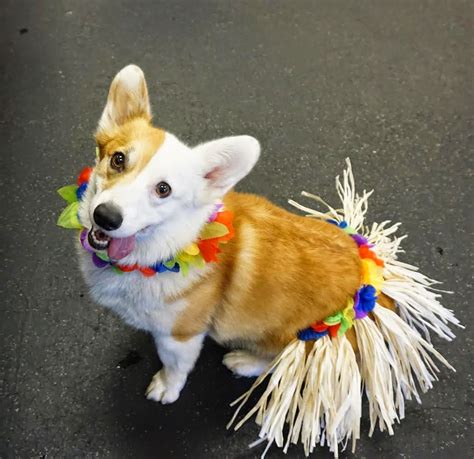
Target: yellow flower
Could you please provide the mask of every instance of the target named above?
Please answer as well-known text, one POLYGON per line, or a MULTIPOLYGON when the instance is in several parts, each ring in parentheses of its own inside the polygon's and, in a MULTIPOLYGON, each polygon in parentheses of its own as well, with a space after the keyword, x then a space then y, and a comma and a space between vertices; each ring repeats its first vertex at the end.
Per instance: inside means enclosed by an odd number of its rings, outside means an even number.
POLYGON ((195 243, 193 243, 188 246, 184 248, 183 252, 189 255, 193 256, 198 255, 200 251, 198 245, 195 243))
POLYGON ((384 280, 383 276, 383 272, 382 268, 377 265, 372 259, 362 259, 362 285, 371 285, 378 291, 380 291, 384 280))

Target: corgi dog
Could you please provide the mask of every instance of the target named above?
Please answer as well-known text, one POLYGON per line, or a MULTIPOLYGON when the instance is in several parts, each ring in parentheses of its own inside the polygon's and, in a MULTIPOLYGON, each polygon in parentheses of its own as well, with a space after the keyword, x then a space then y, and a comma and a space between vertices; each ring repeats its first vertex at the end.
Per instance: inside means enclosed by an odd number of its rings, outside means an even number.
POLYGON ((61 188, 58 192, 68 205, 58 218, 58 226, 80 230, 78 247, 81 270, 94 300, 121 316, 130 325, 152 334, 163 367, 154 375, 145 393, 148 399, 167 404, 177 400, 197 360, 206 334, 231 351, 224 356, 223 364, 237 376, 257 377, 250 389, 232 404, 239 404, 230 423, 236 430, 255 414, 260 439, 268 441, 263 457, 273 443, 287 451, 290 443, 301 443, 307 456, 319 445, 326 444, 335 455, 351 441, 353 452, 359 435, 363 393, 367 394, 371 436, 376 426, 393 434, 393 425, 405 416, 404 400, 420 400, 419 392, 431 389, 439 371, 433 359, 454 370, 430 341, 430 332, 449 341, 455 337, 449 326, 463 327, 450 309, 442 307, 436 281, 420 273, 417 267, 398 260, 404 236, 395 236, 400 223, 383 222, 367 225, 365 220, 370 192, 357 193, 349 159, 343 177, 335 180, 342 207, 331 207, 318 197, 303 192, 327 208, 325 213, 288 201, 314 219, 297 216, 256 195, 233 192, 233 187, 252 170, 260 155, 259 141, 246 135, 221 138, 190 147, 171 134, 153 125, 147 86, 142 69, 130 64, 115 75, 95 134, 97 156, 95 166, 83 170, 76 184, 61 188), (237 416, 256 388, 268 378, 268 385, 257 403, 235 426, 237 416))
POLYGON ((118 314, 130 325, 152 334, 163 366, 154 376, 146 392, 147 398, 166 404, 177 400, 198 357, 206 334, 231 350, 222 361, 234 374, 250 377, 260 375, 276 355, 305 327, 338 311, 361 285, 361 265, 357 247, 348 235, 332 224, 295 215, 256 195, 235 192, 231 189, 252 170, 260 155, 260 145, 256 139, 246 135, 226 137, 190 147, 173 135, 153 125, 147 86, 142 69, 132 64, 121 70, 113 79, 95 136, 98 148, 98 157, 78 213, 81 223, 88 232, 87 239, 93 250, 107 250, 109 258, 125 266, 147 267, 171 258, 198 239, 202 229, 218 204, 233 214, 233 237, 219 247, 218 260, 199 267, 191 265, 186 276, 167 270, 148 277, 138 270, 119 275, 111 266, 104 268, 95 265, 86 251, 79 249, 81 269, 94 300, 118 314))

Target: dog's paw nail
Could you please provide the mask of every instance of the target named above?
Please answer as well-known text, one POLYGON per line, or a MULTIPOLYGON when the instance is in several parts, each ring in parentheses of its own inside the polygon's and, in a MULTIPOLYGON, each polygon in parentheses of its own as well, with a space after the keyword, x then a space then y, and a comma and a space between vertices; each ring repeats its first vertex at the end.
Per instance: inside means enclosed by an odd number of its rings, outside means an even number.
POLYGON ((167 390, 163 396, 161 400, 161 403, 164 404, 170 404, 175 402, 179 397, 179 391, 169 390, 167 390))
POLYGON ((146 397, 151 400, 157 401, 161 401, 161 400, 166 389, 166 385, 164 379, 164 375, 161 371, 156 373, 153 378, 146 391, 146 397))
POLYGON ((145 394, 147 399, 159 402, 163 404, 167 404, 175 402, 179 397, 179 391, 167 387, 164 374, 160 370, 153 378, 147 389, 145 394))

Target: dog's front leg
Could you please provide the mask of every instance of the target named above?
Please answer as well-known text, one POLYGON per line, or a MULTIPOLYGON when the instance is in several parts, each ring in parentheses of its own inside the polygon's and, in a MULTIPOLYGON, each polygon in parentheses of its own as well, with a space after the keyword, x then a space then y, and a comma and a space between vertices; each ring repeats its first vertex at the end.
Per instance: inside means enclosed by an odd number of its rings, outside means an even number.
POLYGON ((186 341, 178 341, 170 335, 166 335, 154 334, 154 337, 158 353, 163 365, 162 369, 155 374, 146 392, 147 398, 153 400, 162 402, 163 404, 172 403, 177 400, 190 372, 193 368, 201 350, 203 341, 205 335, 201 334, 194 336, 186 341))

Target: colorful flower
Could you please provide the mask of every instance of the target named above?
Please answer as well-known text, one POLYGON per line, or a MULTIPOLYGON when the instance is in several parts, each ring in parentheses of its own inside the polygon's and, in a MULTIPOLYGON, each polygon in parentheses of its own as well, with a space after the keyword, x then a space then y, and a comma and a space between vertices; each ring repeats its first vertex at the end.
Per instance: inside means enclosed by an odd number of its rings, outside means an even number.
POLYGON ((233 217, 233 212, 223 210, 223 203, 217 203, 201 233, 198 241, 186 247, 172 259, 157 263, 151 266, 127 265, 113 263, 104 252, 96 251, 89 245, 87 230, 82 227, 78 217, 79 202, 85 194, 93 169, 87 166, 80 173, 75 184, 60 188, 58 192, 68 205, 60 215, 57 222, 58 226, 70 229, 82 229, 79 236, 82 247, 91 253, 93 263, 98 267, 112 266, 117 273, 131 272, 137 270, 147 277, 168 271, 173 272, 181 272, 184 276, 188 274, 190 267, 201 267, 210 262, 218 262, 217 255, 220 251, 220 244, 226 243, 235 235, 232 223, 233 217))
POLYGON ((362 273, 362 286, 348 302, 344 310, 327 317, 323 320, 315 323, 303 330, 299 331, 297 335, 299 339, 304 341, 311 340, 315 340, 328 335, 332 338, 343 335, 346 331, 352 327, 355 319, 361 319, 365 317, 372 311, 376 304, 377 298, 377 293, 381 288, 384 280, 383 271, 384 261, 378 258, 365 237, 357 234, 345 221, 337 222, 333 220, 329 220, 329 222, 337 225, 351 236, 359 248, 359 255, 361 259, 362 273))
POLYGON ((362 269, 362 285, 372 285, 378 291, 380 291, 384 280, 383 275, 383 270, 376 263, 373 259, 361 259, 362 269))
POLYGON ((377 298, 377 292, 374 286, 370 285, 365 285, 357 292, 354 304, 355 315, 356 319, 360 319, 365 317, 372 311, 375 306, 377 298))

